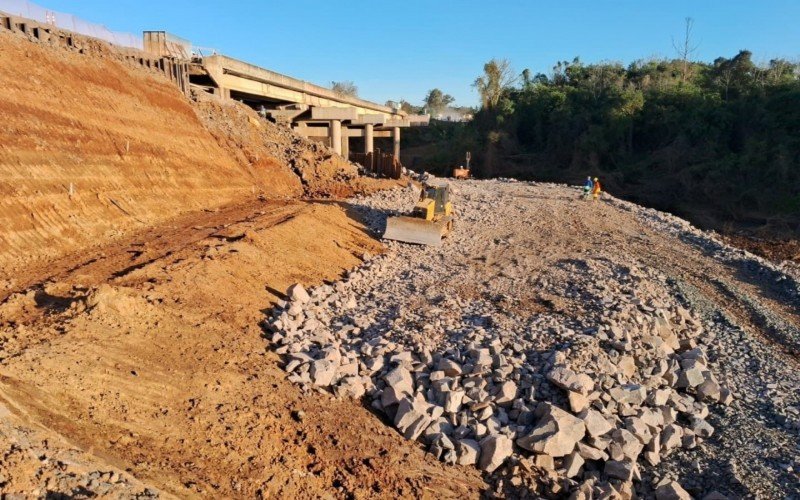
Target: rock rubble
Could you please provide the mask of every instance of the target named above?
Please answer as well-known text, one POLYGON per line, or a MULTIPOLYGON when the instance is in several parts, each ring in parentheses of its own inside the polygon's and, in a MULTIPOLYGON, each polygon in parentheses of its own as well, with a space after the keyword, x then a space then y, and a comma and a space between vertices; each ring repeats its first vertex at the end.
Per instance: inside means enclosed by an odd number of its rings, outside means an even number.
MULTIPOLYGON (((576 498, 631 496, 643 468, 655 466, 677 450, 694 450, 717 431, 708 419, 711 405, 730 405, 735 397, 711 367, 704 345, 715 339, 696 312, 679 303, 665 275, 623 255, 613 260, 603 256, 558 260, 552 272, 539 272, 531 261, 515 258, 516 265, 489 273, 471 270, 463 255, 479 255, 479 265, 515 245, 513 228, 499 238, 494 230, 516 215, 488 210, 491 196, 473 183, 456 192, 459 223, 450 241, 438 250, 390 242, 387 254, 370 258, 340 281, 307 291, 295 284, 266 323, 275 351, 285 356, 290 381, 329 390, 339 397, 366 398, 366 403, 385 416, 406 439, 419 440, 435 456, 449 464, 474 465, 491 474, 506 465, 512 486, 520 486, 525 475, 536 478, 536 494, 556 495, 571 491, 576 498), (570 306, 520 314, 530 304, 520 300, 530 289, 547 298, 545 304, 564 299, 570 306)), ((387 214, 402 212, 416 196, 413 190, 396 190, 353 201, 376 232, 381 230, 387 214)), ((657 485, 658 498, 688 498, 678 481, 657 485)))

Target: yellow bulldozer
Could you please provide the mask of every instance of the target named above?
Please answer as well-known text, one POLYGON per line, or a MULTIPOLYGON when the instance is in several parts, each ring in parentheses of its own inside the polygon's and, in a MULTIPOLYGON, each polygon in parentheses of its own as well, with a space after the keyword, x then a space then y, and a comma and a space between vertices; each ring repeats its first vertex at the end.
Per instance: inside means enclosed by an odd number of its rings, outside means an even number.
POLYGON ((413 208, 410 215, 391 217, 387 219, 387 225, 383 238, 410 243, 435 246, 441 245, 442 239, 451 232, 454 220, 452 204, 450 200, 450 185, 442 180, 424 182, 419 200, 413 208))

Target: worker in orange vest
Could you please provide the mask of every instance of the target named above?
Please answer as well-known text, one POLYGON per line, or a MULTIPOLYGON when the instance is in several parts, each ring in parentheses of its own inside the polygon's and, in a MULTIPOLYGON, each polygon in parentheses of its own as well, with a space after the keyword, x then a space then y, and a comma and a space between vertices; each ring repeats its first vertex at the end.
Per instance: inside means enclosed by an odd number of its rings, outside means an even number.
POLYGON ((592 195, 594 200, 596 201, 600 196, 602 192, 602 188, 600 183, 597 177, 595 177, 592 189, 592 195))

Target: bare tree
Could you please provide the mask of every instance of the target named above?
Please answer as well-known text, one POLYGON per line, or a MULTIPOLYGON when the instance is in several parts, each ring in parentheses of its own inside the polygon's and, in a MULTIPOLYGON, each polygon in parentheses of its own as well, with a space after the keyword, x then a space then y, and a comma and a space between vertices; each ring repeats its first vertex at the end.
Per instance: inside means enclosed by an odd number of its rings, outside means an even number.
POLYGON ((717 82, 724 88, 724 95, 725 101, 728 101, 730 87, 733 80, 734 74, 733 68, 729 65, 727 65, 721 69, 717 78, 717 82))
POLYGON ((348 97, 357 97, 358 93, 358 89, 356 85, 351 81, 346 81, 336 82, 331 82, 331 87, 334 92, 341 96, 348 97))
POLYGON ((492 59, 484 65, 484 74, 476 79, 473 85, 481 95, 482 105, 486 108, 492 108, 496 106, 505 90, 514 84, 518 78, 511 67, 509 61, 504 59, 492 59))
POLYGON ((692 54, 696 51, 700 44, 693 45, 692 36, 694 21, 691 17, 685 17, 685 28, 683 41, 678 43, 673 36, 672 44, 682 62, 682 83, 685 83, 689 74, 689 60, 692 54))

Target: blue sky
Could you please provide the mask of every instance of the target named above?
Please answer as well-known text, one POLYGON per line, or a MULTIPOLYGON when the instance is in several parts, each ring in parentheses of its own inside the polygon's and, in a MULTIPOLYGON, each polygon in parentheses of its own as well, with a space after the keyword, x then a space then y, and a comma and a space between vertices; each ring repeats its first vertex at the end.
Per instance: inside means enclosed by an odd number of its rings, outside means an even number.
POLYGON ((313 0, 271 1, 139 0, 38 0, 41 6, 72 14, 119 31, 166 30, 192 41, 195 45, 215 48, 227 55, 318 84, 329 85, 331 81, 350 80, 357 84, 361 97, 379 102, 402 98, 419 104, 427 91, 435 86, 456 97, 456 104, 473 105, 479 100, 470 85, 481 72, 483 63, 493 57, 508 58, 516 71, 549 72, 555 61, 580 56, 586 63, 607 60, 624 62, 655 56, 673 56, 672 39, 681 37, 685 16, 695 19, 695 41, 700 44, 693 59, 709 61, 720 55, 731 56, 741 49, 751 49, 757 62, 776 57, 800 58, 800 0, 655 1, 643 0, 594 1, 472 0, 453 1, 313 0))

